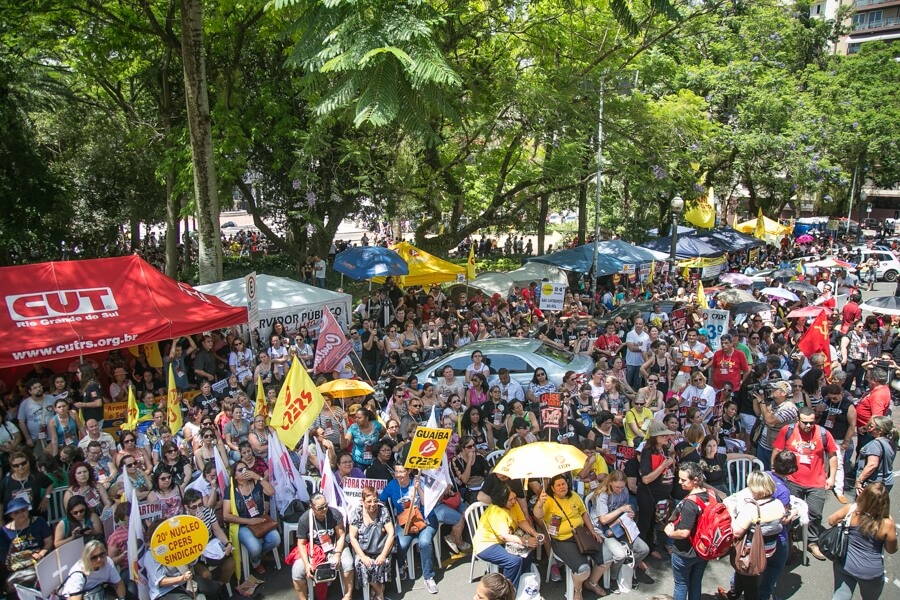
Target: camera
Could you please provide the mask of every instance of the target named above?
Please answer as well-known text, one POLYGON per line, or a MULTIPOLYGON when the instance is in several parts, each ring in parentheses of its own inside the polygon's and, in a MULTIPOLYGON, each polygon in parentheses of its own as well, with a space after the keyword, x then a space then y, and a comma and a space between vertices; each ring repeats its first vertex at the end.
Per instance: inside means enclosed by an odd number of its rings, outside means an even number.
POLYGON ((758 382, 746 386, 747 393, 752 396, 759 394, 763 395, 763 402, 768 403, 773 403, 774 401, 771 396, 774 386, 772 381, 765 380, 758 382))

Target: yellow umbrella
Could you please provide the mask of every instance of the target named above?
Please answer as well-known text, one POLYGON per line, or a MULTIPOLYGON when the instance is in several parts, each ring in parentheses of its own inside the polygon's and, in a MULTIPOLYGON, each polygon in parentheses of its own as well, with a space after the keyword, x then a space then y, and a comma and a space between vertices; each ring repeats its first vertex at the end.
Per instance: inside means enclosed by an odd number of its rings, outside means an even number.
POLYGON ((576 447, 554 442, 534 442, 509 450, 496 465, 493 472, 507 476, 513 479, 549 478, 561 473, 565 473, 582 468, 587 459, 586 455, 576 447))
POLYGON ((374 393, 374 389, 366 383, 360 380, 344 379, 337 379, 332 381, 324 383, 317 388, 320 393, 327 393, 336 398, 345 398, 363 396, 374 393))

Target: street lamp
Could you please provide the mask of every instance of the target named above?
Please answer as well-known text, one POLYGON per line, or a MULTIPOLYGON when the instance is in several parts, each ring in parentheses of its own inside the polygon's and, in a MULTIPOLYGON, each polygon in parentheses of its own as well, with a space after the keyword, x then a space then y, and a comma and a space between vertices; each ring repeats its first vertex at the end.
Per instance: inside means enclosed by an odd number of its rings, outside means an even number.
POLYGON ((857 244, 859 244, 861 239, 863 223, 862 222, 862 207, 866 204, 867 198, 867 193, 865 189, 861 189, 859 194, 860 202, 860 215, 857 232, 857 244))
POLYGON ((676 264, 677 229, 678 225, 678 217, 684 208, 684 200, 679 196, 675 196, 670 203, 670 210, 672 219, 671 236, 670 266, 669 269, 669 282, 673 284, 675 278, 676 264))

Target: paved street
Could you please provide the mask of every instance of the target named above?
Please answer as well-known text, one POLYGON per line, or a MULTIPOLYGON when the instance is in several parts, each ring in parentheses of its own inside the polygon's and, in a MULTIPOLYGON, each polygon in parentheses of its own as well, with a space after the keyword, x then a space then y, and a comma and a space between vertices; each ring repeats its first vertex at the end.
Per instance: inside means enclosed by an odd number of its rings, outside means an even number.
MULTIPOLYGON (((830 562, 821 562, 811 557, 809 566, 801 566, 795 562, 787 567, 779 583, 776 591, 778 598, 796 600, 820 600, 831 597, 833 576, 830 562)), ((466 555, 448 562, 447 567, 439 572, 436 578, 440 591, 438 597, 465 600, 473 597, 476 585, 468 582, 470 556, 466 555)), ((655 583, 641 585, 628 596, 642 600, 661 593, 672 594, 673 582, 670 565, 656 561, 649 561, 655 583)), ((266 598, 276 600, 293 600, 297 597, 290 584, 289 570, 285 568, 275 573, 270 566, 270 574, 262 578, 268 582, 258 589, 266 598)), ((706 600, 711 600, 718 586, 728 587, 732 571, 726 558, 708 566, 704 579, 704 595, 706 600)), ((386 595, 390 599, 423 600, 433 597, 425 590, 419 569, 419 578, 414 584, 408 581, 404 582, 402 595, 398 595, 393 582, 388 585, 386 595)), ((887 555, 886 562, 888 579, 883 598, 900 598, 900 558, 896 555, 887 555)), ((565 583, 542 583, 542 595, 549 600, 563 600, 565 593, 565 583)), ((894 284, 881 282, 875 285, 875 292, 864 292, 864 299, 893 294, 894 284)), ((892 515, 900 523, 900 494, 896 487, 892 493, 892 515)), ((826 517, 841 505, 830 495, 825 510, 826 517)), ((339 584, 334 584, 329 595, 330 600, 340 598, 339 584)), ((546 567, 544 563, 540 565, 542 579, 546 574, 546 567)), ((594 600, 593 594, 585 592, 585 600, 594 600)), ((358 590, 353 594, 355 599, 362 598, 362 592, 358 590)), ((444 556, 450 551, 444 546, 444 556)), ((895 413, 895 422, 900 422, 895 413)))

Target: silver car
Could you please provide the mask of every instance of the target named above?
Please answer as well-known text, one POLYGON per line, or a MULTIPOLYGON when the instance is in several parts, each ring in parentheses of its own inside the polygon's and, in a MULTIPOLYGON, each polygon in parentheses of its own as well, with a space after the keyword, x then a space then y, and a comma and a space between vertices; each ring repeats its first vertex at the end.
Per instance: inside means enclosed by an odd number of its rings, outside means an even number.
POLYGON ((576 354, 556 348, 536 339, 503 338, 478 341, 466 345, 454 351, 437 358, 414 370, 411 374, 416 376, 420 384, 427 382, 435 383, 443 374, 443 370, 446 365, 452 366, 456 375, 464 377, 466 368, 472 363, 471 354, 476 350, 482 353, 486 361, 490 360, 491 380, 495 378, 498 370, 505 367, 510 372, 510 377, 526 387, 532 380, 535 369, 542 368, 547 372, 549 380, 559 385, 566 371, 589 374, 595 365, 590 357, 576 354))

